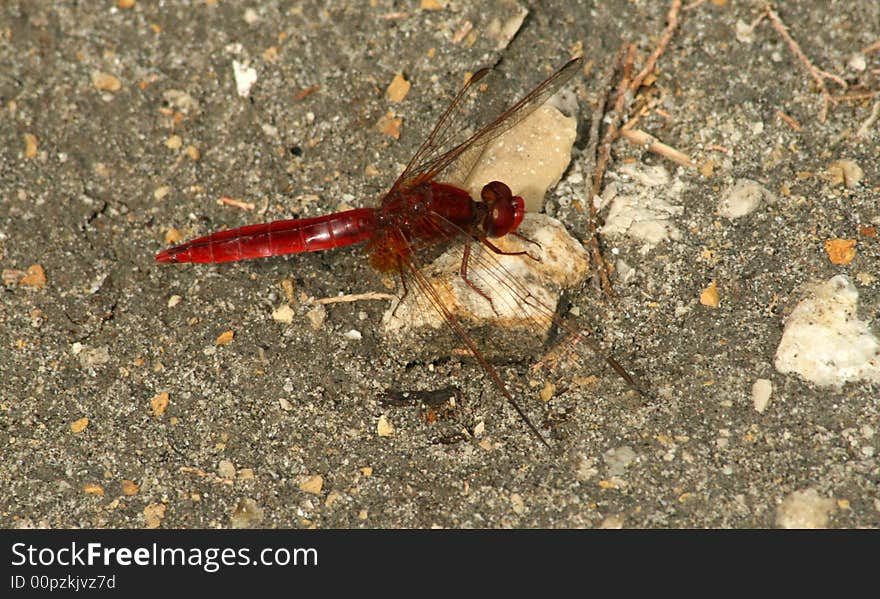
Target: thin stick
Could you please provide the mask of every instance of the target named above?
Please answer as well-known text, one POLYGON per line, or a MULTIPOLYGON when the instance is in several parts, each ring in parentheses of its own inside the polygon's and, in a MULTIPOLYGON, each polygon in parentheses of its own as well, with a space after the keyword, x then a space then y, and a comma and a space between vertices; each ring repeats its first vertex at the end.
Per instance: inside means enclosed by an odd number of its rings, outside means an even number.
POLYGON ((246 202, 227 197, 222 197, 216 201, 220 205, 227 205, 235 207, 241 209, 250 211, 255 209, 254 203, 246 202))
POLYGON ((705 147, 707 151, 716 151, 721 152, 729 155, 733 152, 728 148, 724 146, 717 144, 711 144, 705 147))
POLYGON ((793 129, 796 131, 801 132, 803 129, 801 125, 794 119, 781 111, 777 109, 775 113, 776 115, 793 129))
MULTIPOLYGON (((598 217, 597 209, 593 200, 601 192, 604 173, 610 159, 611 144, 623 133, 619 125, 623 120, 628 91, 636 92, 641 86, 646 77, 653 72, 657 61, 668 45, 678 26, 678 17, 682 4, 681 0, 672 0, 667 16, 667 26, 657 46, 648 59, 643 69, 633 79, 632 72, 636 49, 634 44, 627 45, 623 65, 623 74, 618 87, 615 101, 610 117, 610 122, 600 146, 598 146, 589 197, 590 220, 589 227, 590 236, 589 241, 591 255, 597 271, 603 291, 609 297, 614 297, 610 276, 610 268, 603 258, 599 244, 597 227, 598 217)), ((694 166, 692 161, 686 156, 670 147, 655 140, 648 145, 663 155, 672 156, 680 164, 694 166)), ((593 125, 591 129, 591 142, 597 138, 599 117, 603 114, 605 104, 601 102, 593 116, 593 125)), ((615 65, 619 63, 624 52, 623 47, 615 61, 615 65)), ((631 127, 641 115, 626 124, 631 127)), ((646 135, 640 131, 629 135, 646 135)), ((700 3, 693 3, 695 7, 700 3)))
POLYGON ((877 41, 864 48, 860 52, 863 54, 868 54, 876 51, 880 51, 880 40, 877 41))
POLYGON ((823 102, 822 109, 820 115, 820 122, 825 123, 829 104, 834 101, 824 82, 825 79, 830 79, 845 89, 847 88, 847 84, 842 78, 817 68, 804 53, 799 46, 789 34, 786 26, 776 12, 772 9, 770 5, 766 5, 763 13, 770 21, 775 30, 784 38, 790 49, 803 64, 806 69, 815 82, 821 93, 823 102))
POLYGON ((630 89, 634 91, 638 90, 644 80, 654 69, 657 61, 672 38, 678 25, 678 15, 681 9, 681 0, 673 0, 667 15, 667 19, 668 23, 660 42, 650 56, 645 66, 633 80, 630 84, 630 89))
POLYGON ((621 136, 632 143, 638 146, 643 147, 647 146, 648 150, 680 165, 688 167, 696 167, 696 165, 689 156, 659 141, 652 136, 640 130, 623 128, 620 132, 621 136))
POLYGON ((867 91, 863 92, 854 92, 846 94, 833 95, 832 98, 835 102, 846 101, 857 101, 872 98, 880 95, 880 91, 867 91))
POLYGON ((388 300, 397 298, 397 296, 393 294, 374 292, 367 292, 369 293, 353 294, 323 298, 314 300, 314 303, 325 305, 329 304, 347 302, 352 302, 366 300, 388 300))
POLYGON ((618 124, 622 120, 626 97, 626 93, 630 83, 632 68, 636 50, 635 45, 629 44, 626 51, 623 66, 623 75, 619 84, 609 126, 598 149, 596 164, 589 196, 590 217, 590 250, 604 293, 609 297, 615 297, 610 278, 610 269, 602 256, 596 224, 598 220, 598 214, 593 198, 599 195, 601 189, 605 171, 610 158, 610 149, 613 142, 618 136, 618 124))
POLYGON ((877 101, 873 107, 870 116, 866 120, 859 128, 855 136, 860 140, 868 136, 868 131, 880 117, 880 101, 877 101))

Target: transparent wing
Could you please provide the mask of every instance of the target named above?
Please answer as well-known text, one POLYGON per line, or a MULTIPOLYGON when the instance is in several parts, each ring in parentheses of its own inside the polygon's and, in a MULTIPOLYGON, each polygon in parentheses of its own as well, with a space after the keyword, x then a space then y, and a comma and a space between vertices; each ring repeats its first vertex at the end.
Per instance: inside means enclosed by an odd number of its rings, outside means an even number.
POLYGON ((422 182, 435 179, 450 182, 464 181, 470 173, 486 145, 520 122, 553 95, 579 71, 583 63, 583 56, 571 60, 519 100, 511 104, 505 93, 503 82, 503 73, 495 69, 483 69, 474 74, 465 86, 460 90, 393 186, 391 192, 422 182), (450 179, 449 175, 454 175, 454 181, 450 179))

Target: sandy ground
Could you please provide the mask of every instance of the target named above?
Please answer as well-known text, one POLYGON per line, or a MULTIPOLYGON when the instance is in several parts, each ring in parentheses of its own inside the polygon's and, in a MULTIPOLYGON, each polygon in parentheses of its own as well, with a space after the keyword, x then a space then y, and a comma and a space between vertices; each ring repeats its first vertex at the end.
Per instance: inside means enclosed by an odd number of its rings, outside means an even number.
MULTIPOLYGON (((766 21, 745 32, 761 11, 761 3, 709 1, 686 13, 644 97, 657 101, 638 127, 693 157, 700 169, 687 169, 619 140, 605 182, 639 194, 631 169, 662 167, 669 178, 648 193, 666 199, 677 235, 650 248, 626 235, 605 239, 619 298, 609 302, 591 284, 569 298, 566 322, 595 330, 596 337, 655 392, 649 401, 632 393, 610 369, 589 358, 556 373, 530 374, 536 355, 518 355, 496 367, 554 448, 542 449, 475 363, 438 347, 437 360, 414 359, 380 332, 387 300, 334 304, 317 320, 309 299, 365 292, 393 293, 356 248, 221 266, 175 267, 152 262, 175 228, 185 238, 250 223, 373 205, 407 161, 465 75, 503 55, 513 91, 536 82, 581 48, 593 68, 573 83, 581 105, 578 147, 568 177, 547 199, 547 211, 586 238, 574 202, 583 199, 583 156, 598 76, 626 40, 637 44, 641 64, 665 27, 666 2, 621 0, 597 3, 537 2, 511 40, 502 33, 515 12, 512 3, 457 2, 443 10, 420 10, 413 4, 330 2, 320 11, 307 2, 139 2, 127 9, 110 3, 4 2, 0 11, 0 260, 4 273, 0 331, 0 527, 748 527, 795 526, 876 527, 880 522, 880 385, 865 378, 839 386, 821 386, 773 368, 785 321, 810 283, 846 274, 859 294, 855 317, 874 323, 880 306, 878 124, 857 136, 878 98, 837 101, 821 123, 822 96, 778 33, 766 21), (755 212, 732 220, 717 213, 724 191, 744 177, 770 192, 755 212), (379 402, 386 391, 438 389, 455 386, 459 398, 429 418, 425 405, 394 407, 379 402), (849 186, 826 171, 841 158, 862 168, 862 180, 849 186), (413 84, 404 102, 392 103, 384 92, 399 71, 413 84), (255 70, 249 97, 238 95, 233 61, 255 70), (758 412, 752 390, 758 378, 771 382, 769 402, 758 412), (400 121, 397 141, 375 125, 389 112, 400 121), (825 242, 853 239, 852 251, 832 260, 825 242), (546 403, 537 394, 549 380, 558 392, 546 403), (253 211, 217 202, 224 196, 254 205, 253 211), (293 308, 288 323, 272 317, 283 303, 293 308), (378 435, 379 420, 395 434, 378 435)), ((845 79, 851 93, 877 90, 880 52, 861 53, 880 32, 880 5, 871 0, 837 3, 786 1, 779 13, 814 64, 845 79)))

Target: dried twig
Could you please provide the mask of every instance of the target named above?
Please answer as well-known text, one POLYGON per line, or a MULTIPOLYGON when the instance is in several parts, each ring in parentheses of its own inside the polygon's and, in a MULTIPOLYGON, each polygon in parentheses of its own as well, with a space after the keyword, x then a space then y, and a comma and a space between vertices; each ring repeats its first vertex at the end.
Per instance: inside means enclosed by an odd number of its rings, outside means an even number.
POLYGON ((622 120, 627 91, 631 80, 631 72, 636 50, 634 45, 630 44, 619 51, 615 64, 619 64, 626 51, 623 61, 623 75, 618 86, 610 123, 601 143, 596 149, 596 162, 589 194, 590 223, 589 228, 590 237, 589 242, 591 255, 604 293, 609 297, 614 297, 610 276, 610 269, 602 256, 597 230, 598 214, 593 198, 597 197, 601 191, 603 178, 610 156, 610 149, 613 142, 618 136, 618 124, 622 120))
POLYGON ((766 5, 761 16, 753 25, 757 25, 763 17, 768 18, 774 28, 784 39, 792 52, 802 63, 815 82, 821 93, 823 102, 820 118, 820 122, 825 123, 829 104, 834 101, 825 84, 825 79, 829 79, 846 89, 848 84, 840 77, 817 68, 810 60, 791 36, 778 14, 774 11, 770 5, 766 5))
POLYGON ((683 7, 681 11, 689 11, 698 7, 703 4, 706 0, 695 0, 695 1, 688 5, 683 7))
POLYGON ((628 128, 623 128, 620 132, 621 136, 637 146, 646 147, 650 151, 670 160, 680 165, 688 167, 696 167, 696 165, 689 156, 659 141, 652 136, 640 130, 628 128))
POLYGON ((313 85, 308 87, 307 87, 300 90, 293 95, 293 101, 300 101, 304 99, 310 95, 320 90, 320 85, 313 85))
POLYGON ((868 119, 862 123, 855 135, 856 138, 861 139, 867 137, 868 131, 880 117, 880 101, 874 103, 874 105, 868 119))
POLYGON ((801 125, 797 121, 780 110, 777 109, 775 112, 776 115, 793 129, 796 131, 801 132, 803 129, 801 125))
MULTIPOLYGON (((623 58, 622 76, 617 89, 614 103, 609 116, 609 123, 600 145, 595 146, 599 132, 599 124, 604 114, 604 101, 599 102, 593 117, 590 135, 590 146, 597 149, 587 153, 589 162, 587 171, 593 173, 588 196, 590 213, 589 234, 590 252, 604 293, 610 297, 614 296, 610 278, 610 269, 602 256, 597 231, 598 216, 594 198, 598 196, 601 190, 605 171, 610 158, 611 145, 620 135, 630 140, 638 139, 652 150, 681 164, 694 166, 693 162, 685 155, 670 147, 657 141, 641 131, 633 130, 632 127, 642 115, 638 115, 622 128, 620 124, 623 120, 628 93, 636 92, 642 85, 645 79, 654 71, 657 61, 671 40, 678 25, 678 16, 682 7, 682 0, 672 0, 667 16, 667 26, 657 46, 651 54, 642 69, 636 76, 632 77, 636 48, 632 43, 622 48, 613 64, 618 66, 623 58)), ((610 75, 605 86, 610 88, 610 75)), ((696 2, 690 7, 695 8, 701 2, 696 2)))
POLYGON ((880 51, 880 40, 877 41, 867 46, 860 51, 863 54, 868 54, 876 51, 880 51))
POLYGON ((585 152, 584 172, 588 175, 585 186, 589 213, 587 225, 590 250, 595 266, 603 288, 607 290, 611 289, 608 267, 602 257, 598 241, 598 230, 599 216, 594 200, 595 196, 597 168, 599 152, 599 137, 601 125, 603 121, 607 102, 613 83, 613 79, 627 46, 623 45, 620 49, 614 61, 609 64, 599 83, 596 104, 592 113, 590 129, 585 152))
POLYGON ((708 151, 715 151, 723 153, 728 155, 732 154, 732 150, 726 147, 719 144, 708 144, 705 149, 708 151))
POLYGON ((314 300, 314 303, 323 305, 336 303, 362 301, 363 300, 392 300, 397 298, 398 296, 391 294, 375 292, 366 292, 368 293, 354 294, 328 297, 314 300))
POLYGON ((222 205, 227 205, 235 207, 240 209, 247 210, 254 210, 256 206, 252 203, 242 201, 227 197, 222 197, 217 200, 217 204, 222 205))
POLYGON ((678 15, 681 9, 681 0, 673 0, 667 15, 668 24, 660 41, 655 49, 650 56, 645 66, 633 80, 630 84, 630 89, 635 92, 641 85, 644 80, 655 68, 656 62, 661 55, 672 38, 678 25, 678 15))
POLYGON ((834 102, 848 101, 857 101, 865 99, 869 99, 880 95, 880 91, 865 91, 863 92, 855 92, 844 94, 839 94, 831 97, 834 102))

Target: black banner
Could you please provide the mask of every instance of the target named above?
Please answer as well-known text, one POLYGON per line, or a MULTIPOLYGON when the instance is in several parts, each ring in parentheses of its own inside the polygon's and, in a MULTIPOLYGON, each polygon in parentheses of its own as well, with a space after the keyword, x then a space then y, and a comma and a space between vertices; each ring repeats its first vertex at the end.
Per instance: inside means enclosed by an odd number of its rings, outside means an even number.
POLYGON ((194 589, 204 592, 252 591, 257 588, 279 588, 293 591, 358 589, 381 596, 445 592, 470 595, 481 589, 492 592, 576 588, 588 593, 614 580, 631 591, 646 584, 693 584, 711 575, 716 583, 745 584, 749 575, 762 576, 769 572, 789 579, 833 572, 835 565, 845 564, 850 583, 860 557, 874 561, 880 536, 877 532, 719 531, 518 531, 241 530, 153 531, 130 530, 0 530, 0 597, 26 596, 36 591, 58 594, 155 592, 194 589))

